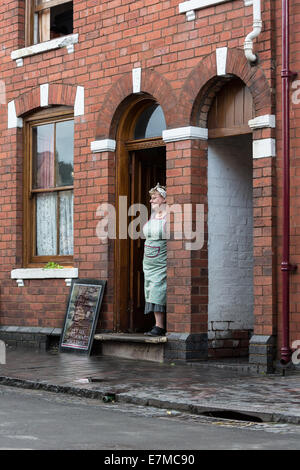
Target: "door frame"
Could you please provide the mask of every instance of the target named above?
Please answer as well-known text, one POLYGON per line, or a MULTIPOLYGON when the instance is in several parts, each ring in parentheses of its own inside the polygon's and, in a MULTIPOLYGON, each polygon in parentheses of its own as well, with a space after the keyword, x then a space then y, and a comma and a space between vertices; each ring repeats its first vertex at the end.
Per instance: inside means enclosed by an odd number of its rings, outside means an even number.
POLYGON ((120 213, 119 200, 119 196, 127 196, 127 214, 129 204, 131 187, 130 182, 130 151, 160 147, 166 147, 162 138, 154 138, 134 140, 133 135, 136 123, 141 114, 150 104, 157 103, 153 98, 146 96, 141 96, 131 103, 123 113, 120 119, 117 131, 116 140, 116 179, 115 184, 116 226, 116 231, 117 235, 114 246, 114 304, 113 327, 114 331, 120 332, 129 331, 130 327, 130 307, 129 303, 130 299, 130 241, 128 237, 124 238, 119 238, 119 211, 120 213))

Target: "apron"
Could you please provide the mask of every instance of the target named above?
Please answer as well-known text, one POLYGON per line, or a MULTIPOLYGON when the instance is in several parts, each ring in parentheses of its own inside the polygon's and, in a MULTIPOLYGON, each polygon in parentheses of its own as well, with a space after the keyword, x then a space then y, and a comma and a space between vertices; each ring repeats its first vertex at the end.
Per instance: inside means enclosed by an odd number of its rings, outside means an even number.
POLYGON ((145 238, 143 263, 145 302, 161 305, 166 305, 167 275, 167 242, 164 238, 164 226, 166 222, 166 218, 160 219, 151 218, 143 227, 143 231, 145 238))

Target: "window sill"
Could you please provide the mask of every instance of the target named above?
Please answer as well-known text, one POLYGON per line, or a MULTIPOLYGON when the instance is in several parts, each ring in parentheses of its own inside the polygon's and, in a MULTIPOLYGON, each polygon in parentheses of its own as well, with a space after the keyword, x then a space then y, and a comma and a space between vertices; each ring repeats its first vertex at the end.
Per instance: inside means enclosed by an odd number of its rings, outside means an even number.
POLYGON ((212 6, 229 1, 230 0, 189 0, 179 4, 179 12, 182 13, 186 13, 186 17, 188 21, 190 21, 195 20, 195 10, 201 9, 212 6))
POLYGON ((37 44, 32 45, 24 48, 12 51, 11 55, 11 59, 16 61, 17 66, 23 66, 23 58, 41 53, 60 48, 66 47, 69 54, 74 51, 74 44, 78 42, 78 33, 57 38, 37 44))
POLYGON ((59 278, 61 279, 65 279, 66 285, 69 286, 71 285, 71 280, 74 278, 78 278, 78 268, 69 268, 55 269, 33 268, 25 268, 21 269, 15 269, 11 271, 11 279, 15 279, 19 287, 24 287, 24 279, 55 279, 59 278))

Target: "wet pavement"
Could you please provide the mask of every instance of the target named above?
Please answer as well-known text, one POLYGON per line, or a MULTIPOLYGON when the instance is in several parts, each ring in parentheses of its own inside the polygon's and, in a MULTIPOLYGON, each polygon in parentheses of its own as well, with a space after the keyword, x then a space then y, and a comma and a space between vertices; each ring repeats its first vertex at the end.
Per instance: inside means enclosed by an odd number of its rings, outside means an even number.
POLYGON ((87 356, 76 353, 40 352, 18 349, 7 349, 6 364, 0 366, 0 384, 26 388, 38 389, 90 398, 110 400, 160 408, 178 410, 201 415, 247 417, 267 422, 276 422, 300 424, 300 371, 287 370, 284 377, 281 372, 274 374, 251 374, 244 363, 231 364, 227 361, 218 363, 159 363, 102 356, 87 356))

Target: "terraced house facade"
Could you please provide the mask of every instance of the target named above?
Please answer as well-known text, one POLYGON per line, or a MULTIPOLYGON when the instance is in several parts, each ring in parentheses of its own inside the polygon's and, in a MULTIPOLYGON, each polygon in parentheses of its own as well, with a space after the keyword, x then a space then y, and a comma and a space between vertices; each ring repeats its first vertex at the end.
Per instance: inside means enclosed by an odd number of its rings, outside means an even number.
POLYGON ((296 266, 300 257, 299 149, 300 87, 296 74, 300 67, 299 44, 300 0, 85 0, 8 0, 0 4, 0 78, 1 82, 0 193, 1 234, 0 285, 0 337, 10 341, 32 341, 38 337, 45 345, 53 332, 62 328, 71 279, 99 279, 107 281, 97 332, 102 334, 102 354, 130 354, 156 360, 180 359, 184 361, 214 359, 222 357, 248 357, 250 366, 258 370, 273 370, 274 361, 289 362, 300 338, 300 281, 296 266), (167 186, 167 203, 178 208, 190 207, 194 239, 203 235, 203 243, 177 236, 176 213, 171 220, 172 235, 168 241, 167 335, 164 344, 132 343, 128 337, 125 345, 113 340, 117 333, 135 336, 149 327, 143 311, 142 239, 133 239, 121 230, 121 220, 130 223, 129 207, 135 203, 149 204, 148 190, 158 182, 167 186), (116 236, 103 240, 98 234, 105 203, 116 209, 116 236), (43 270, 47 262, 60 264, 64 269, 43 270))

